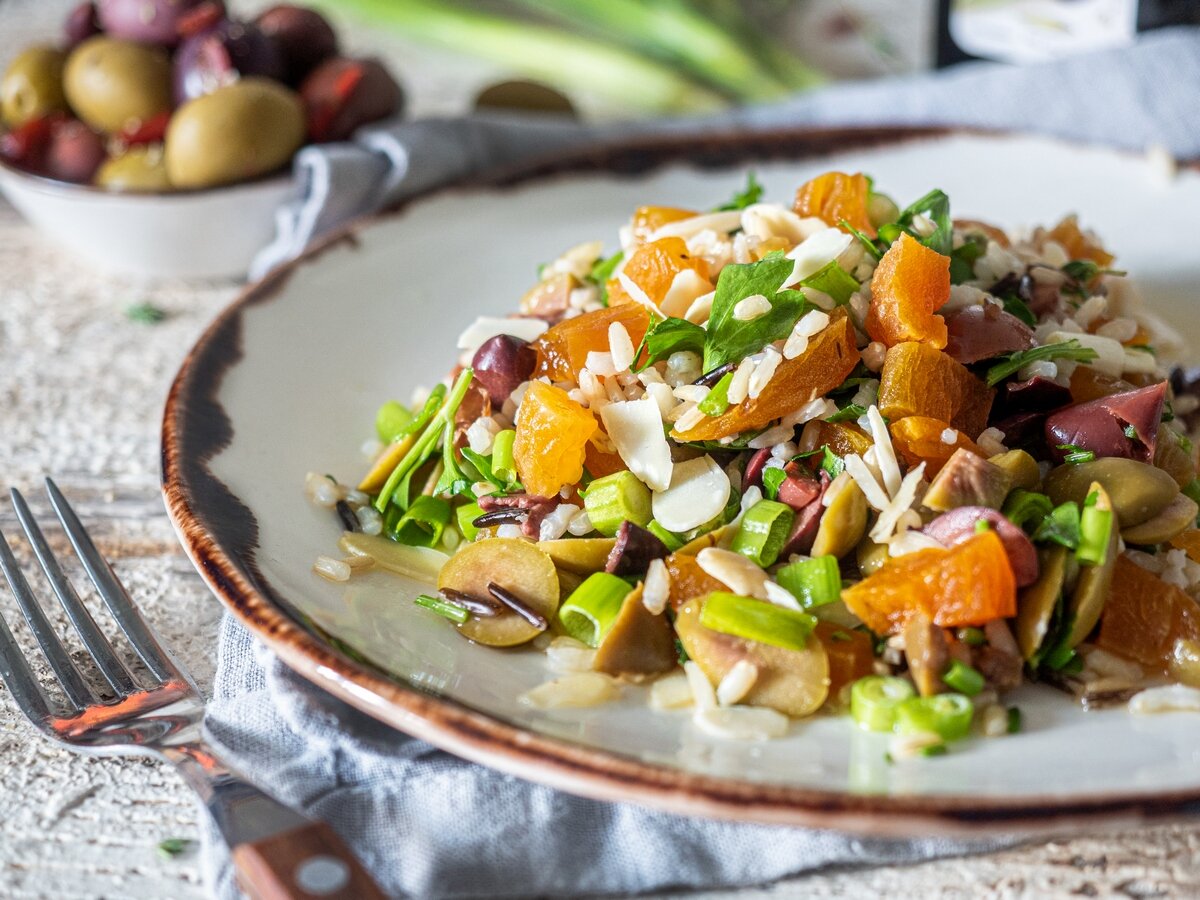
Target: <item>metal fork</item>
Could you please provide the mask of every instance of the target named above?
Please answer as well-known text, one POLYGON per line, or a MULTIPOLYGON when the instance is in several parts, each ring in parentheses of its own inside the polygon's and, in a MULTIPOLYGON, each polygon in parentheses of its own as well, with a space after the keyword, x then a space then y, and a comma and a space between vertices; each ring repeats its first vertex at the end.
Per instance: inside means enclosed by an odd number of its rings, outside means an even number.
POLYGON ((46 488, 54 510, 92 584, 103 599, 117 625, 145 667, 146 674, 135 674, 102 632, 65 575, 22 495, 14 489, 10 493, 17 518, 46 578, 112 697, 107 699, 91 685, 62 644, 15 559, 7 539, 0 532, 0 568, 65 698, 52 703, 18 646, 7 623, 0 615, 0 677, 25 715, 47 738, 82 753, 102 755, 147 755, 170 761, 198 794, 230 846, 240 884, 252 898, 382 898, 384 894, 328 825, 307 819, 265 794, 224 764, 203 737, 204 701, 192 680, 155 635, 53 481, 47 477, 46 488))

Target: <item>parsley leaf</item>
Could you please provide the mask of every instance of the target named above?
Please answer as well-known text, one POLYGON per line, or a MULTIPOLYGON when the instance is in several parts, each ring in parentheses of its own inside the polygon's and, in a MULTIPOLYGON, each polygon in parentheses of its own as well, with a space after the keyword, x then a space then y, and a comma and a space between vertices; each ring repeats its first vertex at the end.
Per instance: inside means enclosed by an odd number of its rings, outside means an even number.
POLYGON ((600 302, 607 306, 608 301, 607 282, 613 275, 614 271, 624 258, 624 251, 619 251, 611 256, 597 260, 588 275, 588 280, 597 285, 600 292, 600 302))
POLYGON ((683 351, 703 352, 706 339, 706 331, 698 325, 679 318, 669 317, 654 324, 646 333, 635 357, 637 361, 635 371, 640 371, 659 360, 667 358, 673 353, 683 351))
POLYGON ((1094 451, 1088 450, 1072 444, 1059 444, 1056 448, 1065 452, 1064 462, 1071 464, 1079 464, 1087 462, 1091 462, 1096 459, 1096 455, 1094 451))
POLYGON ((766 499, 771 500, 777 500, 779 488, 786 479, 787 475, 782 467, 771 467, 763 469, 762 476, 763 493, 766 499))
POLYGON ((1044 518, 1034 534, 1033 539, 1040 542, 1053 542, 1073 550, 1078 548, 1080 537, 1080 510, 1076 503, 1068 501, 1055 508, 1044 518))
POLYGON ((871 238, 844 219, 838 222, 839 227, 851 234, 861 243, 869 254, 877 261, 882 259, 883 253, 871 238))
POLYGON ((768 344, 787 337, 795 323, 808 308, 803 294, 794 290, 780 290, 780 286, 793 270, 793 261, 785 258, 768 258, 752 264, 731 264, 723 268, 719 276, 707 330, 707 338, 704 349, 703 370, 707 372, 727 363, 742 359, 760 350, 768 344), (773 308, 768 312, 749 321, 736 320, 732 314, 737 302, 756 294, 761 294, 767 298, 773 308))
POLYGON ((974 279, 974 264, 986 251, 986 237, 976 234, 968 234, 962 246, 953 249, 950 254, 951 261, 950 270, 952 284, 961 284, 974 279))
POLYGON ((839 305, 847 303, 851 295, 859 290, 860 284, 835 261, 831 259, 829 263, 800 282, 798 287, 818 290, 828 295, 839 305))
POLYGON ((1005 311, 1014 316, 1030 327, 1036 327, 1037 323, 1037 317, 1026 303, 1019 297, 1015 294, 1009 294, 1001 298, 1002 305, 1005 311))
POLYGON ((856 420, 867 413, 867 409, 863 406, 851 403, 839 409, 838 412, 826 417, 825 421, 832 423, 836 423, 856 420))
POLYGON ((914 202, 901 212, 896 224, 916 237, 922 244, 943 255, 950 256, 953 249, 952 221, 950 217, 950 199, 941 189, 935 189, 914 202), (913 230, 912 225, 914 218, 919 214, 923 214, 933 221, 937 228, 929 237, 922 237, 913 230))
POLYGON ((150 303, 140 303, 126 307, 125 316, 131 321, 143 324, 156 324, 162 321, 167 317, 167 313, 160 308, 150 303))
POLYGON ((1096 359, 1098 355, 1094 349, 1082 346, 1076 338, 1064 342, 1049 344, 1010 354, 1001 362, 994 364, 987 371, 986 378, 988 386, 994 386, 1019 370, 1029 363, 1040 360, 1069 359, 1081 362, 1090 362, 1096 359))
POLYGON ((740 210, 759 202, 763 196, 764 188, 757 178, 753 170, 748 172, 746 186, 742 191, 734 195, 730 201, 714 208, 713 212, 740 210))

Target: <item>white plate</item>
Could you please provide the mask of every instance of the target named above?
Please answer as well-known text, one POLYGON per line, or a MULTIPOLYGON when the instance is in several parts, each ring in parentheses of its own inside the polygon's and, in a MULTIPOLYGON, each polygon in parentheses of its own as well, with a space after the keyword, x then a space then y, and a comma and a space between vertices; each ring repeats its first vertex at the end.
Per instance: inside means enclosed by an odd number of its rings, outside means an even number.
POLYGON ((316 469, 353 482, 364 469, 359 450, 382 400, 408 398, 415 384, 436 382, 454 362, 456 334, 478 313, 505 314, 535 279, 536 267, 575 243, 602 237, 612 250, 617 229, 641 203, 709 208, 739 189, 751 164, 773 198, 786 201, 804 180, 829 168, 866 172, 902 204, 938 185, 950 194, 954 214, 1014 226, 1053 222, 1070 210, 1101 234, 1162 313, 1193 340, 1200 334, 1190 303, 1200 276, 1200 257, 1188 247, 1200 201, 1200 177, 1188 170, 1168 184, 1141 158, 1027 137, 963 133, 918 137, 882 132, 814 133, 644 146, 569 164, 497 189, 474 187, 441 192, 368 224, 249 292, 214 325, 185 364, 168 405, 164 437, 165 491, 174 519, 201 572, 232 608, 302 673, 385 721, 476 760, 588 795, 650 803, 680 811, 906 834, 916 830, 1031 829, 1081 820, 1171 814, 1200 809, 1200 718, 1186 713, 1136 719, 1122 710, 1084 713, 1064 695, 1043 687, 1025 688, 1012 698, 1025 715, 1023 734, 968 742, 947 757, 888 765, 885 738, 860 732, 843 716, 796 722, 785 740, 749 745, 698 734, 686 714, 649 711, 644 688, 630 687, 618 703, 589 710, 536 712, 517 704, 517 695, 550 677, 540 653, 498 651, 466 643, 447 624, 406 602, 421 586, 376 573, 338 587, 311 573, 313 558, 333 549, 340 530, 333 514, 310 506, 303 493, 304 473, 316 469), (353 661, 295 623, 316 622, 375 667, 353 661), (649 169, 638 177, 585 169, 593 165, 649 169), (672 161, 688 154, 725 167, 702 169, 672 161))

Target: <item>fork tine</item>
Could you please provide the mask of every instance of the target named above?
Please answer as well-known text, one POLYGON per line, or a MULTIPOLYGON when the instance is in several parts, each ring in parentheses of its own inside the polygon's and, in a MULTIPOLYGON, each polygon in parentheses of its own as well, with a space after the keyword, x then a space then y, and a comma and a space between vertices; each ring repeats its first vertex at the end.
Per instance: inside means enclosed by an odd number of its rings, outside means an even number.
POLYGON ((117 623, 143 662, 160 682, 182 679, 180 671, 144 620, 124 587, 108 563, 100 553, 73 509, 51 478, 45 478, 45 484, 53 507, 88 575, 105 602, 117 623))
POLYGON ((5 536, 0 531, 0 569, 7 581, 30 628, 42 649, 44 655, 58 679, 70 702, 77 710, 97 701, 94 693, 83 678, 55 633, 41 606, 20 569, 5 536))
POLYGON ((110 687, 121 697, 137 689, 133 679, 116 655, 110 643, 106 640, 59 565, 20 492, 12 488, 11 497, 19 521, 45 574, 80 638, 110 687))
POLYGON ((4 618, 0 615, 0 678, 6 686, 19 708, 40 727, 52 716, 45 695, 18 646, 4 618))

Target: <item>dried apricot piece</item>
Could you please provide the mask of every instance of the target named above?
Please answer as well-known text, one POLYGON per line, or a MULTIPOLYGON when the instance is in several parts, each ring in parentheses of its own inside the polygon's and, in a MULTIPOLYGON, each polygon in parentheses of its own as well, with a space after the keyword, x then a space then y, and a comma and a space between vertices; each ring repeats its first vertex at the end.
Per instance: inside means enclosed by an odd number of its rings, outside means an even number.
POLYGON ((813 633, 825 649, 829 666, 829 698, 836 698, 841 688, 862 677, 873 674, 874 654, 871 638, 861 630, 847 629, 828 622, 819 622, 813 633))
POLYGON ((1081 229, 1076 215, 1068 215, 1053 228, 1044 234, 1045 238, 1052 240, 1061 245, 1071 260, 1091 260, 1102 268, 1109 267, 1116 257, 1106 251, 1090 232, 1086 232, 1081 229))
POLYGON ((846 379, 861 357, 856 347, 853 324, 840 308, 834 313, 828 326, 811 339, 805 352, 793 359, 781 362, 770 380, 756 398, 748 398, 719 416, 707 418, 685 433, 672 435, 679 441, 715 440, 728 435, 764 427, 773 420, 796 410, 812 400, 823 396, 846 379))
POLYGON ((907 341, 920 341, 942 350, 947 345, 948 332, 945 320, 935 312, 944 305, 950 296, 950 259, 925 246, 906 233, 902 233, 879 262, 871 281, 872 296, 866 322, 866 330, 872 339, 890 346, 907 341))
POLYGON ((1110 594, 1104 608, 1096 641, 1097 646, 1116 654, 1136 661, 1159 674, 1171 674, 1173 652, 1178 641, 1200 641, 1200 608, 1190 596, 1124 556, 1119 556, 1116 561, 1110 594))
POLYGON ((579 370, 585 366, 589 352, 607 352, 609 348, 609 326, 617 321, 626 328, 635 347, 639 345, 650 325, 650 313, 643 305, 627 304, 622 306, 597 310, 564 320, 553 326, 532 342, 531 346, 538 356, 534 377, 547 376, 555 381, 576 381, 579 370))
POLYGON ((924 462, 926 466, 926 476, 930 477, 938 472, 959 448, 964 448, 982 457, 987 456, 967 435, 942 420, 921 416, 908 416, 891 424, 889 430, 895 450, 910 468, 924 462))
POLYGON ((819 421, 816 426, 816 439, 813 446, 815 450, 827 445, 832 452, 841 458, 850 454, 864 455, 873 444, 873 439, 858 424, 846 423, 834 423, 819 421))
POLYGON ((726 586, 704 571, 693 555, 676 553, 667 557, 665 562, 669 577, 669 603, 672 608, 677 610, 690 600, 707 595, 715 591, 727 590, 726 586))
POLYGON ((986 531, 948 549, 932 548, 890 559, 882 568, 862 581, 843 591, 842 597, 847 606, 876 634, 898 633, 912 615, 921 614, 940 627, 981 626, 992 620, 1016 615, 1016 587, 1014 574, 1001 540, 995 531, 986 531))
POLYGON ((599 448, 593 440, 588 442, 585 453, 585 466, 589 475, 593 478, 600 478, 624 470, 628 468, 619 455, 599 448))
POLYGON ((921 416, 941 420, 962 431, 973 440, 985 429, 995 392, 962 365, 944 353, 927 344, 906 341, 891 347, 887 352, 882 370, 878 401, 879 411, 893 423, 908 416, 921 416))
POLYGON ((842 220, 872 238, 877 235, 868 213, 870 185, 865 175, 858 173, 851 175, 834 170, 808 181, 797 190, 793 209, 800 217, 817 217, 831 225, 839 227, 842 220))
POLYGON ((520 405, 513 450, 515 463, 521 482, 529 494, 550 497, 556 495, 563 486, 576 484, 582 476, 587 444, 599 428, 592 413, 570 398, 565 391, 540 381, 532 381, 520 405))
POLYGON ((686 209, 656 206, 641 206, 635 212, 631 221, 631 231, 635 244, 644 244, 648 242, 651 235, 661 227, 670 223, 694 217, 699 214, 695 211, 686 209))
MULTIPOLYGON (((640 288, 655 306, 660 306, 666 297, 676 276, 684 270, 691 269, 702 279, 707 282, 709 277, 709 268, 706 260, 690 254, 683 239, 678 237, 666 237, 641 246, 627 260, 621 270, 622 274, 640 288)), ((608 301, 611 308, 625 304, 645 305, 628 293, 618 277, 607 281, 608 301)))

